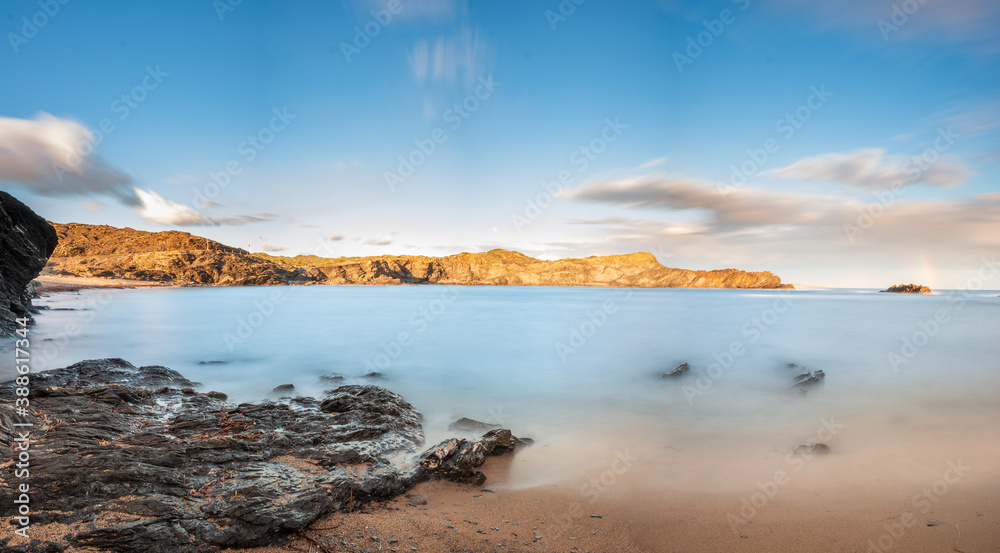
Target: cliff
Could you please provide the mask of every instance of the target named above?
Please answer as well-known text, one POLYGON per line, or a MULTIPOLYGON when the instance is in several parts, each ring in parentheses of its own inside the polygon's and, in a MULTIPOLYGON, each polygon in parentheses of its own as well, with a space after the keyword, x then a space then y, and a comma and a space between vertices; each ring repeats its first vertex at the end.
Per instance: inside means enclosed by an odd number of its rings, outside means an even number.
POLYGON ((56 246, 56 232, 45 220, 11 195, 0 191, 0 335, 10 334, 18 326, 14 319, 21 317, 30 317, 32 292, 27 287, 45 266, 46 261, 56 246))
POLYGON ((734 269, 696 271, 664 267, 649 253, 545 261, 507 250, 494 250, 483 253, 463 253, 445 257, 391 256, 326 258, 311 256, 284 257, 250 253, 186 233, 174 231, 155 233, 101 226, 68 224, 56 226, 60 242, 46 270, 53 273, 93 277, 110 277, 205 285, 342 284, 371 285, 412 284, 650 287, 743 288, 781 288, 780 278, 769 272, 747 272, 734 269))

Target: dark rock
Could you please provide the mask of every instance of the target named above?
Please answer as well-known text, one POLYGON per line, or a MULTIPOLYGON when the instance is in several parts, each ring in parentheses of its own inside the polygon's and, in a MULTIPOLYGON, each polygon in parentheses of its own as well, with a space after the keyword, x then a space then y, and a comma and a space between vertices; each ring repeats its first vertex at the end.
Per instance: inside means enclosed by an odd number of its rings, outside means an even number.
POLYGON ((892 286, 885 290, 881 290, 882 293, 896 293, 919 294, 930 294, 931 290, 926 286, 914 284, 901 284, 892 286))
POLYGON ((690 366, 686 361, 670 370, 665 372, 660 375, 660 378, 668 378, 680 376, 686 373, 690 370, 690 366))
MULTIPOLYGON (((374 386, 342 386, 322 401, 306 397, 233 405, 225 402, 222 394, 179 390, 190 382, 166 367, 136 367, 118 358, 86 362, 36 375, 45 382, 31 388, 32 413, 19 417, 11 407, 13 385, 0 385, 0 426, 0 444, 9 448, 14 436, 4 429, 16 422, 33 423, 31 491, 33 504, 45 507, 37 512, 36 527, 43 521, 69 545, 118 552, 199 552, 277 544, 332 511, 355 509, 373 501, 387 500, 407 492, 418 482, 442 477, 458 482, 482 482, 486 477, 477 470, 487 456, 511 451, 522 442, 505 430, 493 430, 476 441, 451 440, 418 455, 424 440, 418 412, 398 395, 374 386)), ((0 517, 7 519, 15 514, 15 480, 0 480, 0 517)))
POLYGON ((814 444, 806 444, 798 446, 794 451, 795 454, 802 455, 822 455, 831 453, 831 449, 827 444, 821 443, 816 443, 814 444))
POLYGON ((443 442, 420 456, 419 465, 434 474, 452 481, 475 485, 480 485, 486 481, 486 475, 477 469, 485 462, 486 456, 499 455, 512 451, 523 443, 506 429, 490 430, 478 440, 452 439, 443 442))
POLYGON ((210 361, 201 361, 200 360, 199 365, 221 365, 229 363, 227 362, 229 361, 216 360, 212 360, 210 361))
POLYGON ((320 377, 320 381, 326 381, 331 382, 338 381, 342 381, 346 378, 344 376, 338 373, 332 373, 330 374, 324 375, 320 377))
POLYGON ((494 429, 499 428, 499 425, 482 422, 464 417, 454 422, 449 425, 448 430, 454 430, 472 432, 485 432, 494 429))
POLYGON ((821 370, 817 370, 815 371, 807 371, 795 377, 792 382, 792 388, 797 388, 801 389, 821 383, 825 377, 825 373, 821 370))
POLYGON ((31 300, 35 293, 31 283, 45 266, 58 241, 55 229, 28 207, 6 192, 0 191, 0 335, 8 335, 21 326, 16 322, 17 318, 30 318, 33 311, 31 300))
POLYGON ((228 395, 224 393, 215 391, 210 391, 205 394, 208 397, 221 400, 222 401, 228 401, 228 395))
POLYGON ((363 378, 377 379, 381 379, 385 378, 385 375, 379 372, 375 371, 363 375, 363 378))
POLYGON ((283 384, 275 387, 269 394, 270 396, 275 397, 289 396, 295 393, 295 389, 294 385, 290 384, 283 384))

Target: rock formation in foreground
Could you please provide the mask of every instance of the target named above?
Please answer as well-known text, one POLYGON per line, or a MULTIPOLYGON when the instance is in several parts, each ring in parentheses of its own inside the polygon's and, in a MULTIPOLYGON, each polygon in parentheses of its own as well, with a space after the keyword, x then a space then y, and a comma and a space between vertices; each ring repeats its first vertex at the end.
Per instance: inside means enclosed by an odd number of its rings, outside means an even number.
POLYGON ((881 290, 880 292, 887 293, 896 293, 919 294, 930 294, 931 292, 930 288, 926 286, 914 284, 901 284, 892 286, 885 290, 881 290))
POLYGON ((50 273, 160 281, 175 284, 228 285, 324 284, 386 285, 397 284, 510 285, 624 287, 755 288, 760 289, 791 288, 770 272, 748 272, 732 269, 701 271, 666 268, 648 253, 543 261, 513 251, 495 250, 483 253, 464 253, 445 257, 395 256, 324 258, 313 256, 282 257, 250 253, 185 233, 175 231, 155 233, 102 226, 68 224, 56 226, 60 241, 46 271, 50 273))
POLYGON ((49 256, 55 250, 57 237, 55 230, 43 219, 14 197, 0 190, 0 336, 8 334, 17 327, 14 319, 22 317, 31 317, 31 291, 28 286, 44 267, 49 256))
MULTIPOLYGON (((19 415, 14 411, 12 382, 0 386, 0 448, 16 451, 12 423, 31 423, 30 495, 32 534, 46 536, 46 542, 30 544, 30 551, 62 551, 66 545, 87 546, 106 551, 146 553, 171 552, 209 552, 279 543, 332 511, 357 509, 371 501, 392 499, 422 481, 435 478, 480 485, 486 478, 478 469, 488 456, 510 452, 522 443, 506 429, 491 430, 477 440, 451 439, 424 451, 420 414, 399 395, 375 386, 341 386, 320 399, 301 397, 234 405, 218 392, 199 393, 183 375, 162 366, 135 367, 121 359, 102 359, 34 375, 30 395, 31 413, 19 415), (399 454, 410 461, 399 465, 399 454)), ((0 518, 15 522, 18 479, 7 469, 0 480, 0 518)), ((0 540, 5 551, 28 543, 17 536, 0 540)))

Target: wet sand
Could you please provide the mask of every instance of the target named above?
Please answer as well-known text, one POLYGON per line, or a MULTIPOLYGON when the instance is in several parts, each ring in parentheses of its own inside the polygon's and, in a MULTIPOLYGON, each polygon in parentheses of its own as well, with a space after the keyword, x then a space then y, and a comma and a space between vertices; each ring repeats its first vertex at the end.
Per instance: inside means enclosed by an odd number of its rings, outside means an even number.
POLYGON ((688 490, 657 490, 646 485, 642 465, 611 478, 606 470, 527 489, 503 489, 512 458, 493 458, 483 467, 490 480, 483 486, 472 487, 443 482, 421 483, 407 495, 383 504, 372 505, 362 512, 334 514, 321 520, 286 545, 249 550, 258 553, 302 551, 375 552, 379 551, 476 552, 713 552, 850 552, 873 553, 893 551, 921 553, 942 552, 982 553, 1000 551, 1000 488, 996 466, 985 467, 977 477, 972 470, 959 477, 944 492, 935 480, 901 478, 872 487, 870 478, 860 477, 857 486, 823 486, 822 467, 777 489, 771 497, 745 492, 703 492, 688 490), (758 504, 750 512, 743 499, 758 504))

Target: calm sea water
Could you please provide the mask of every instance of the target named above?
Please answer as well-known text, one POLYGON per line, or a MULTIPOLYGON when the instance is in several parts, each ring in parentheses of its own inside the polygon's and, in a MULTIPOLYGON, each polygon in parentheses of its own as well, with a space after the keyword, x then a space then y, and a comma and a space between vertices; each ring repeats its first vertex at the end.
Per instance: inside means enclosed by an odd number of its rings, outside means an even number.
MULTIPOLYGON (((821 435, 839 451, 901 451, 923 440, 940 445, 946 425, 955 449, 978 440, 996 440, 1000 419, 1000 301, 996 292, 952 293, 918 296, 879 294, 869 290, 748 291, 734 290, 399 286, 391 287, 171 288, 57 294, 38 302, 49 306, 31 332, 35 370, 60 367, 89 358, 121 357, 137 365, 166 365, 236 401, 262 400, 277 385, 291 383, 303 395, 315 395, 338 385, 319 378, 332 373, 344 375, 346 383, 377 383, 403 395, 423 413, 429 442, 451 435, 447 423, 464 416, 499 424, 539 441, 519 462, 521 483, 537 483, 570 471, 598 467, 622 448, 664 454, 725 452, 730 459, 769 459, 814 436, 826 420, 845 427, 833 436, 821 435), (824 384, 802 396, 788 391, 790 379, 799 372, 788 363, 826 372, 824 384), (691 373, 678 379, 660 379, 657 375, 683 362, 691 363, 691 373), (362 377, 375 370, 385 375, 379 381, 362 377)), ((4 351, 1 377, 12 376, 12 357, 4 351)))

